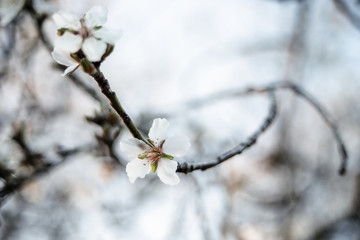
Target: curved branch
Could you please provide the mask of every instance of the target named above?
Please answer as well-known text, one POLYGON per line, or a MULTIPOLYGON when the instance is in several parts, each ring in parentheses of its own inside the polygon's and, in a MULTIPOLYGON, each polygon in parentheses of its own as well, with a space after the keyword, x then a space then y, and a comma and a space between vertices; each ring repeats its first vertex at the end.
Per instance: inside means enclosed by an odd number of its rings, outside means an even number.
MULTIPOLYGON (((346 147, 338 130, 337 124, 332 119, 330 115, 320 103, 312 96, 299 86, 289 81, 279 81, 267 85, 263 87, 250 87, 245 89, 220 92, 200 100, 189 102, 194 107, 200 107, 209 101, 213 102, 220 99, 241 96, 253 93, 262 93, 266 92, 273 94, 275 90, 286 89, 290 90, 298 96, 306 100, 321 116, 332 132, 337 145, 340 156, 340 166, 338 171, 340 175, 344 175, 346 173, 346 169, 348 156, 346 147)), ((241 153, 245 150, 253 145, 261 134, 266 131, 276 116, 276 103, 273 101, 268 115, 264 122, 254 134, 249 137, 250 138, 233 149, 219 156, 215 162, 193 164, 183 163, 178 165, 177 171, 185 173, 191 172, 195 170, 206 170, 217 165, 234 156, 241 153)))
POLYGON ((230 150, 217 157, 217 161, 207 163, 191 164, 184 163, 178 165, 177 172, 188 173, 197 170, 203 170, 203 171, 218 165, 222 163, 232 157, 236 155, 240 154, 255 144, 260 135, 266 131, 270 127, 274 120, 276 116, 277 111, 277 107, 275 95, 273 91, 269 91, 270 102, 270 106, 268 114, 264 121, 256 131, 245 141, 241 143, 237 146, 230 150))

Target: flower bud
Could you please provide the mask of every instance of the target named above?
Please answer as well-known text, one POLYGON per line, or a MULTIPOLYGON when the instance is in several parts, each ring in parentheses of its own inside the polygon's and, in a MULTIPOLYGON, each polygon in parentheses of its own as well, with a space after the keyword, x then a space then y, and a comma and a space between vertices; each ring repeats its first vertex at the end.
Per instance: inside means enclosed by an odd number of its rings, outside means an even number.
POLYGON ((83 71, 91 75, 92 73, 95 69, 95 68, 94 64, 89 61, 85 58, 83 58, 80 63, 81 67, 82 67, 83 71))

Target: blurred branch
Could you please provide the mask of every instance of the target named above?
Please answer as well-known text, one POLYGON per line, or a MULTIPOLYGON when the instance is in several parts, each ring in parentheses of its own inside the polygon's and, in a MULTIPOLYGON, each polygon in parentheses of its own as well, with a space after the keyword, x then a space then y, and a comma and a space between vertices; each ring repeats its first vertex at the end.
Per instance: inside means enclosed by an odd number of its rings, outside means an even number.
POLYGON ((24 136, 25 126, 23 125, 16 130, 14 135, 12 137, 13 140, 18 144, 22 151, 24 155, 22 162, 23 165, 28 166, 37 167, 42 165, 43 163, 43 154, 33 151, 27 143, 24 136))
POLYGON ((41 167, 37 167, 31 174, 25 176, 21 176, 8 178, 4 186, 0 190, 0 207, 8 197, 18 191, 22 189, 25 184, 42 176, 48 173, 55 168, 59 166, 71 157, 81 152, 91 149, 91 147, 87 146, 81 146, 76 148, 68 149, 58 149, 57 153, 61 160, 53 161, 53 159, 48 159, 41 154, 42 158, 46 159, 41 167))
POLYGON ((100 145, 101 146, 105 145, 105 146, 108 151, 103 154, 110 155, 113 160, 122 167, 126 165, 124 161, 119 157, 117 155, 113 147, 114 143, 119 136, 123 128, 122 128, 120 124, 120 120, 117 114, 112 111, 103 111, 99 113, 95 113, 95 116, 87 116, 86 119, 88 122, 98 125, 102 130, 102 134, 96 134, 96 138, 100 145))
POLYGON ((336 6, 337 6, 341 13, 343 13, 358 30, 360 30, 360 2, 356 0, 334 0, 336 6))
POLYGON ((42 42, 49 52, 51 52, 53 48, 53 47, 49 39, 45 33, 43 29, 43 26, 44 22, 48 17, 48 15, 46 14, 41 14, 37 13, 33 5, 33 1, 32 0, 28 0, 25 5, 24 8, 24 10, 28 12, 31 16, 35 23, 36 27, 37 31, 38 29, 38 34, 42 42))
POLYGON ((326 124, 328 125, 332 132, 337 144, 341 159, 339 170, 339 175, 344 175, 346 172, 346 167, 348 155, 345 145, 338 131, 336 123, 331 119, 330 115, 320 103, 312 96, 300 87, 297 85, 289 81, 279 81, 267 85, 263 87, 250 87, 245 89, 225 91, 207 97, 203 99, 190 102, 190 105, 197 107, 225 98, 241 96, 256 93, 270 93, 271 100, 271 104, 269 112, 263 123, 256 132, 251 135, 247 140, 239 144, 238 146, 219 156, 216 161, 207 163, 196 163, 198 164, 183 163, 178 165, 177 173, 178 172, 188 173, 197 170, 206 170, 218 165, 232 157, 241 153, 255 144, 259 136, 267 130, 275 118, 276 116, 276 103, 274 95, 275 90, 286 89, 290 90, 298 96, 306 100, 321 116, 326 124))

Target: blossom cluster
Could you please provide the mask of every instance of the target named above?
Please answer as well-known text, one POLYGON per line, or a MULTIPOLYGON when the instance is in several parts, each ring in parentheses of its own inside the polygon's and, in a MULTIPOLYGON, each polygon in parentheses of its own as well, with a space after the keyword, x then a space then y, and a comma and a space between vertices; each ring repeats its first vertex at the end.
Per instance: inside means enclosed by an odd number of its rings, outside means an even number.
POLYGON ((101 62, 111 53, 114 43, 120 36, 120 32, 115 30, 110 30, 103 26, 107 20, 107 9, 101 6, 94 6, 80 18, 68 12, 60 11, 52 16, 58 28, 58 34, 52 54, 53 58, 59 63, 68 67, 65 71, 63 75, 71 73, 79 67, 81 60, 85 59, 90 62, 101 62))

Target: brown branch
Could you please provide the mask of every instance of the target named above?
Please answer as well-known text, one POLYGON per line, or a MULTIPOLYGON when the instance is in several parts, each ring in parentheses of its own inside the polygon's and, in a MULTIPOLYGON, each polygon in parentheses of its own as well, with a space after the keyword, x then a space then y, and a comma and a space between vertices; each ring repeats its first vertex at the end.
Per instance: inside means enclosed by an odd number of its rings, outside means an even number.
POLYGON ((255 144, 260 135, 266 131, 270 126, 273 122, 276 116, 277 110, 276 100, 274 92, 270 90, 269 94, 271 103, 270 105, 269 112, 263 123, 261 125, 247 140, 241 143, 237 146, 230 150, 217 157, 216 161, 212 162, 205 163, 193 164, 183 163, 178 165, 177 172, 188 173, 197 170, 201 170, 203 171, 218 165, 222 163, 232 157, 236 155, 240 154, 255 144))
POLYGON ((95 68, 91 75, 98 84, 101 91, 108 99, 111 105, 121 118, 124 123, 134 138, 136 138, 144 142, 145 143, 147 143, 138 130, 127 113, 126 113, 117 97, 115 92, 111 90, 108 80, 105 78, 102 72, 95 68))
MULTIPOLYGON (((344 143, 338 131, 336 123, 331 119, 330 115, 320 103, 312 96, 300 87, 297 85, 289 81, 279 81, 267 85, 263 87, 250 87, 245 89, 225 91, 207 97, 202 100, 191 101, 190 104, 194 107, 198 107, 202 106, 210 101, 210 103, 226 98, 235 97, 256 93, 263 93, 265 92, 272 93, 277 90, 284 89, 290 90, 298 96, 306 100, 321 116, 332 132, 338 148, 341 157, 340 161, 339 174, 343 176, 346 172, 346 169, 348 154, 344 143)), ((219 164, 227 160, 233 156, 240 154, 245 150, 252 146, 263 132, 267 130, 270 125, 273 121, 276 115, 276 102, 273 101, 268 115, 264 122, 254 134, 250 136, 247 140, 231 150, 219 156, 216 161, 207 163, 196 163, 198 164, 183 163, 178 165, 177 173, 178 172, 188 173, 197 170, 206 170, 219 164)))

